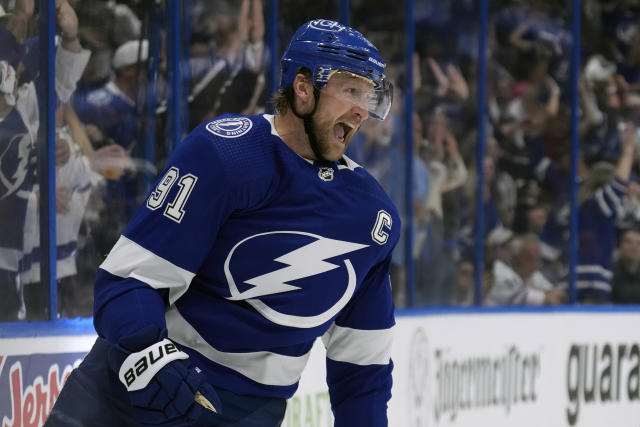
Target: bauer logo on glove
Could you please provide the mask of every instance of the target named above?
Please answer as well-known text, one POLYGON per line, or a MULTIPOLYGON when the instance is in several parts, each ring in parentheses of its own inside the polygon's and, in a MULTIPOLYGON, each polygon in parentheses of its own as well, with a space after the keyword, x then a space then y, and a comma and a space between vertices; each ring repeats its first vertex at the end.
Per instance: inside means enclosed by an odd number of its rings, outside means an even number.
POLYGON ((171 361, 181 359, 187 359, 189 355, 179 350, 169 339, 165 339, 139 352, 130 354, 124 361, 121 366, 119 372, 119 379, 126 387, 128 391, 133 391, 142 389, 147 386, 150 380, 155 376, 158 371, 171 361))

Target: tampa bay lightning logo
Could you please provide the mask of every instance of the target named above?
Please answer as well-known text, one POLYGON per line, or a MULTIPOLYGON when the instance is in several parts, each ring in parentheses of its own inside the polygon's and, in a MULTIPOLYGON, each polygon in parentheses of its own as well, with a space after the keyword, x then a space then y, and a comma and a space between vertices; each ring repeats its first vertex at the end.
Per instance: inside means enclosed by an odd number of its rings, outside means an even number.
POLYGON ((250 119, 242 117, 235 117, 231 118, 223 118, 211 122, 206 125, 207 130, 215 135, 225 138, 234 138, 239 137, 247 133, 252 127, 252 122, 250 119))
POLYGON ((16 192, 22 185, 25 180, 27 175, 29 155, 29 139, 23 134, 14 135, 14 136, 0 153, 0 200, 16 192))
POLYGON ((335 21, 322 19, 318 19, 310 22, 309 27, 319 30, 326 31, 340 32, 346 28, 345 26, 335 21))
POLYGON ((310 328, 318 326, 330 320, 348 303, 355 291, 357 280, 355 270, 347 255, 369 246, 367 245, 332 239, 310 233, 293 231, 274 231, 250 236, 237 243, 230 251, 224 263, 224 270, 231 296, 226 299, 233 300, 243 300, 250 304, 265 318, 277 324, 300 328, 310 328), (269 248, 284 247, 288 251, 280 256, 271 255, 269 248), (346 286, 334 286, 345 282, 346 286), (335 257, 335 261, 326 261, 335 257))

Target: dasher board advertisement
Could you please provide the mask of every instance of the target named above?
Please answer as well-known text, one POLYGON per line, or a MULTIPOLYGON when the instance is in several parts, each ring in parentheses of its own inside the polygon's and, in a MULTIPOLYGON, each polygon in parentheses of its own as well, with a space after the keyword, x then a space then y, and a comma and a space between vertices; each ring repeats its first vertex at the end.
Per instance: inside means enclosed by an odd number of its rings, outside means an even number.
POLYGON ((2 427, 42 426, 72 369, 80 363, 95 341, 96 336, 89 335, 22 338, 0 338, 0 420, 2 427))
POLYGON ((600 426, 640 426, 640 329, 633 326, 639 324, 640 313, 557 312, 545 313, 463 314, 399 318, 392 356, 395 362, 393 395, 389 407, 390 425, 411 427, 516 426, 523 427, 600 426))
MULTIPOLYGON (((418 316, 398 316, 392 353, 394 362, 393 387, 388 413, 390 427, 525 427, 529 426, 562 427, 640 426, 640 327, 640 312, 573 312, 425 313, 418 316)), ((77 366, 93 344, 96 335, 79 335, 0 338, 0 427, 41 426, 73 367, 77 366)), ((296 395, 289 400, 283 427, 332 427, 333 421, 325 379, 325 352, 320 340, 315 343, 296 395)))
MULTIPOLYGON (((640 426, 640 328, 640 311, 620 312, 590 310, 586 312, 523 312, 423 314, 419 316, 398 316, 392 353, 394 362, 393 387, 388 413, 390 427, 565 427, 640 426)), ((289 402, 283 427, 332 427, 333 423, 325 380, 325 365, 323 345, 319 340, 315 345, 296 394, 289 402)))

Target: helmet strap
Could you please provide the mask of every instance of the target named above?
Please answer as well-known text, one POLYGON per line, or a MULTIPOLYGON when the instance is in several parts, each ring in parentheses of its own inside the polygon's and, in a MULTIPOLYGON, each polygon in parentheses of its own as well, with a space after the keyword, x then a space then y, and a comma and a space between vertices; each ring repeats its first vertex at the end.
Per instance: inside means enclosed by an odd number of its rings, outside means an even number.
POLYGON ((296 111, 294 100, 294 92, 292 86, 288 86, 285 90, 285 95, 287 96, 291 109, 295 116, 303 120, 304 130, 310 142, 310 145, 317 159, 323 161, 325 160, 322 154, 318 150, 318 146, 313 129, 313 125, 312 118, 316 111, 320 96, 320 91, 314 84, 313 89, 313 93, 315 102, 312 111, 305 114, 301 114, 296 111))

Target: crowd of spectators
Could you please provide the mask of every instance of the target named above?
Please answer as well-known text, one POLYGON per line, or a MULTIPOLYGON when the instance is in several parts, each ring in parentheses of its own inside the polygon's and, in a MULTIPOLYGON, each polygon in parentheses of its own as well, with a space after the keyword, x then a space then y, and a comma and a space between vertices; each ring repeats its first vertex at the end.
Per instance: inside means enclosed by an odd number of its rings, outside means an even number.
MULTIPOLYGON (((59 317, 91 316, 93 280, 97 266, 101 263, 146 195, 144 174, 154 176, 166 160, 166 153, 158 149, 155 157, 149 158, 147 144, 165 146, 167 82, 165 10, 154 1, 56 0, 55 116, 56 236, 59 317), (149 129, 155 129, 155 140, 146 138, 149 129), (154 41, 158 47, 156 56, 152 56, 154 41), (153 34, 152 26, 161 31, 153 34)), ((0 228, 0 321, 49 319, 48 306, 49 286, 40 279, 39 215, 40 193, 38 173, 39 143, 45 130, 40 127, 40 118, 45 114, 40 95, 45 88, 40 75, 37 0, 1 0, 0 5, 0 127, 0 211, 3 219, 0 228)), ((189 64, 182 78, 190 92, 186 103, 190 120, 183 125, 185 134, 201 122, 223 112, 254 114, 265 110, 265 88, 264 19, 261 0, 225 1, 190 1, 190 8, 185 8, 185 43, 181 54, 189 64)))
MULTIPOLYGON (((397 307, 407 306, 407 256, 414 260, 415 306, 473 305, 476 223, 478 208, 484 212, 485 256, 482 278, 483 304, 562 304, 568 301, 570 158, 570 10, 551 1, 531 2, 513 1, 491 2, 488 38, 486 147, 484 160, 477 162, 478 44, 478 2, 467 0, 416 0, 415 7, 416 50, 413 59, 413 81, 409 85, 404 74, 404 11, 388 2, 351 0, 351 25, 369 35, 389 61, 388 72, 396 88, 393 109, 385 122, 367 120, 346 153, 375 176, 397 204, 406 227, 412 217, 413 245, 409 249, 404 232, 393 257, 392 282, 397 307), (405 126, 404 99, 409 88, 413 89, 414 107, 412 127, 405 126), (405 170, 411 161, 412 213, 407 212, 405 170), (477 200, 478 164, 484 170, 483 200, 477 200), (405 149, 407 128, 413 131, 413 152, 409 160, 405 149)), ((60 316, 91 316, 93 277, 96 269, 146 195, 144 175, 155 175, 168 154, 159 150, 154 158, 148 158, 147 143, 163 146, 167 129, 167 94, 166 31, 152 32, 155 2, 140 0, 56 0, 56 211, 60 316), (150 143, 144 135, 150 128, 157 131, 150 143)), ((640 303, 640 196, 637 123, 640 118, 640 0, 586 0, 582 2, 582 62, 579 74, 579 244, 577 274, 579 303, 640 303)), ((0 226, 0 320, 47 319, 48 286, 40 282, 38 144, 42 111, 36 0, 0 0, 0 226)), ((185 10, 183 83, 186 88, 184 132, 221 113, 256 114, 269 111, 266 65, 280 56, 266 48, 263 0, 193 0, 185 10)), ((336 7, 308 1, 280 3, 279 37, 286 40, 302 22, 315 17, 338 18, 336 7)))
MULTIPOLYGON (((477 211, 483 209, 485 240, 482 301, 484 305, 561 304, 568 302, 571 170, 571 12, 566 5, 550 1, 535 2, 503 1, 490 3, 487 55, 485 158, 477 162, 478 120, 478 1, 454 0, 442 2, 424 0, 414 2, 416 41, 413 72, 414 117, 413 202, 415 305, 467 305, 473 302, 477 211), (477 200, 479 162, 484 171, 483 201, 477 200)), ((587 0, 582 3, 581 65, 579 69, 578 156, 578 259, 575 273, 578 303, 638 303, 630 291, 635 263, 628 261, 633 231, 639 228, 638 156, 640 107, 640 30, 640 3, 636 0, 587 0)), ((391 5, 380 4, 377 15, 370 2, 353 2, 352 24, 368 32, 392 60, 389 68, 401 98, 409 87, 404 80, 404 14, 391 5)), ((379 160, 385 162, 392 176, 403 178, 406 167, 403 113, 400 108, 395 114, 389 145, 396 148, 394 156, 368 158, 354 143, 351 151, 376 175, 379 160)), ((394 265, 397 306, 403 306, 406 300, 405 279, 406 248, 399 248, 394 265)), ((387 182, 380 180, 406 217, 403 183, 387 182)))

